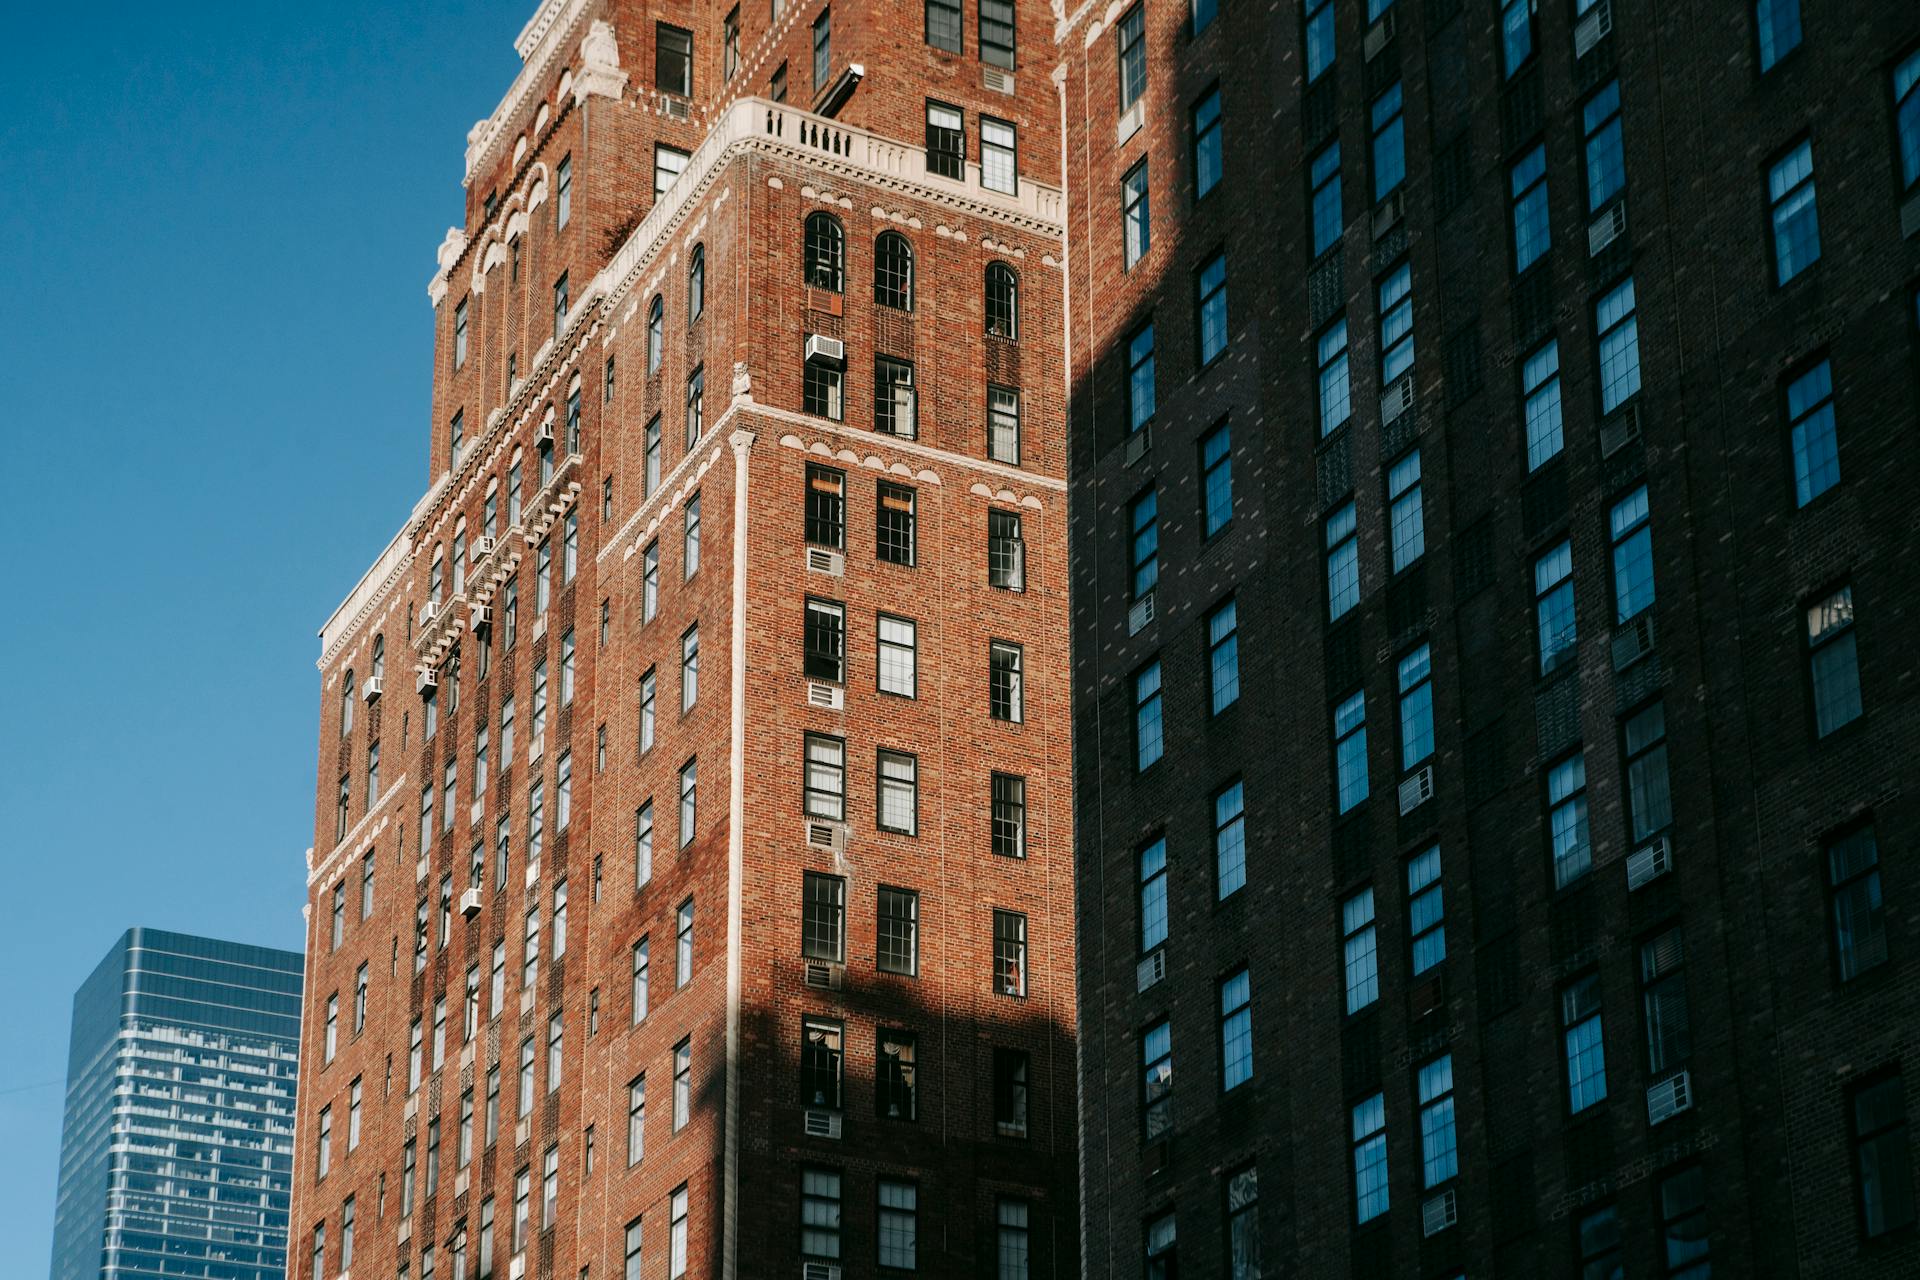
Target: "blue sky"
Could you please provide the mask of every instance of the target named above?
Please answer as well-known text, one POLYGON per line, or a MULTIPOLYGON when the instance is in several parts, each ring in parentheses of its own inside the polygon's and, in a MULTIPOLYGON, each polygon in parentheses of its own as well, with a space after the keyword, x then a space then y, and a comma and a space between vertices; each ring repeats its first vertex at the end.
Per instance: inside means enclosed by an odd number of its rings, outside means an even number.
POLYGON ((21 1275, 46 1274, 63 1088, 70 994, 122 930, 136 923, 293 948, 302 943, 303 853, 313 833, 317 628, 389 538, 426 482, 432 316, 424 290, 444 228, 459 219, 465 131, 493 107, 519 65, 511 44, 534 2, 121 5, 117 3, 20 8, 0 49, 0 441, 11 565, 0 617, 0 879, 7 891, 0 931, 0 1234, 21 1275))

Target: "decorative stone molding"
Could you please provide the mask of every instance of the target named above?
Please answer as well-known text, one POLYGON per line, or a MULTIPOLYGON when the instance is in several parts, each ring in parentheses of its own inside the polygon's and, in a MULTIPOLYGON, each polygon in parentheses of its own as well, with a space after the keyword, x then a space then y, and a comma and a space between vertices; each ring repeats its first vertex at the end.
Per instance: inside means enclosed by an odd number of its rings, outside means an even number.
POLYGON ((450 226, 436 252, 438 268, 428 284, 428 291, 431 304, 437 307, 446 295, 449 273, 467 249, 468 238, 463 228, 450 226))
POLYGON ((628 74, 620 68, 620 58, 613 27, 603 19, 596 19, 591 24, 579 47, 581 68, 573 83, 572 90, 576 105, 584 104, 588 97, 598 95, 618 100, 623 96, 628 80, 628 74))
POLYGON ((735 400, 751 400, 752 396, 750 370, 744 361, 734 363, 731 394, 735 400))
POLYGON ((995 489, 985 484, 977 482, 969 486, 969 493, 986 498, 990 501, 1012 504, 1035 510, 1043 509, 1044 501, 1034 494, 1018 494, 1007 488, 995 489))
POLYGON ((905 463, 896 461, 890 464, 875 454, 861 455, 844 446, 837 448, 827 442, 818 440, 808 441, 795 434, 789 433, 782 436, 779 442, 783 446, 850 467, 858 467, 904 478, 921 484, 940 486, 943 482, 939 473, 929 468, 915 469, 905 463))
MULTIPOLYGON (((485 167, 515 121, 551 74, 562 50, 571 47, 566 38, 578 25, 588 9, 588 0, 545 0, 514 43, 524 65, 495 111, 469 131, 463 185, 485 167)), ((564 98, 571 86, 571 75, 563 76, 554 98, 564 98)))
POLYGON ((411 560, 412 543, 408 529, 403 527, 364 574, 353 590, 318 632, 322 642, 322 653, 316 665, 324 671, 338 655, 348 639, 359 630, 364 622, 387 597, 411 560))

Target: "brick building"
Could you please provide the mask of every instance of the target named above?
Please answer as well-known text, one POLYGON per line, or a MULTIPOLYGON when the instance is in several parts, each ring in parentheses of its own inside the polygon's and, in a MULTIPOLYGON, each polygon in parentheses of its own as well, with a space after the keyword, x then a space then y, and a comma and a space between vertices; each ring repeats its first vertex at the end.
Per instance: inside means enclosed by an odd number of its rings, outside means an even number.
POLYGON ((523 68, 494 113, 468 134, 465 224, 447 233, 431 283, 436 359, 426 490, 400 531, 322 630, 322 691, 305 1018, 316 1052, 300 1083, 291 1271, 299 1280, 700 1276, 1075 1275, 1078 1263, 1066 587, 1066 461, 1057 96, 1022 59, 1048 43, 1050 18, 1029 2, 941 13, 935 42, 876 3, 547 0, 518 39, 523 68))
POLYGON ((1920 189, 1920 11, 1910 4, 1312 1, 1284 4, 1117 2, 1077 7, 1061 21, 1069 223, 1070 479, 1086 1273, 1091 1276, 1920 1275, 1908 1114, 1920 1077, 1916 843, 1914 678, 1920 189))

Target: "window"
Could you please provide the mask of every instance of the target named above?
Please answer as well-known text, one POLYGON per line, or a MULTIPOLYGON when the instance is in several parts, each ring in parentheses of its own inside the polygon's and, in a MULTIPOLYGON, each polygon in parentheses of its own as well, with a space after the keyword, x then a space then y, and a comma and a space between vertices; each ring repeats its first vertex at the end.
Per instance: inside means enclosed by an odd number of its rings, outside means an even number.
POLYGON ((988 457, 995 461, 1017 466, 1020 462, 1020 399, 1018 390, 990 385, 988 389, 988 457))
POLYGON ((1589 214, 1598 212, 1624 189, 1625 179, 1621 126, 1621 108, 1618 82, 1614 80, 1587 100, 1582 109, 1583 143, 1589 214))
POLYGON ((654 747, 657 736, 657 680, 655 670, 650 667, 641 677, 639 689, 638 730, 638 749, 640 755, 644 755, 654 747))
POLYGON ((1544 676, 1576 656, 1577 624, 1573 591, 1570 541, 1562 541, 1559 545, 1538 557, 1533 566, 1536 624, 1540 674, 1544 676))
POLYGON ((1370 108, 1373 197, 1376 204, 1385 200, 1405 180, 1404 125, 1402 115, 1402 85, 1397 82, 1373 100, 1370 108))
POLYGON ((1885 962, 1889 954, 1875 831, 1869 825, 1827 841, 1824 848, 1837 973, 1841 981, 1848 981, 1885 962))
POLYGON ((807 487, 805 517, 805 536, 807 542, 835 549, 843 549, 845 525, 844 474, 838 471, 810 465, 807 472, 807 487))
POLYGON ((1526 357, 1522 365, 1522 383, 1526 428, 1528 471, 1536 470, 1561 451, 1563 445, 1557 340, 1550 339, 1526 357))
POLYGON ((704 430, 704 368, 695 368, 687 383, 685 426, 686 447, 689 453, 695 448, 704 430))
POLYGON ((360 883, 360 917, 363 921, 371 916, 374 902, 375 856, 370 850, 362 859, 360 883))
POLYGON ((678 1132, 689 1123, 691 1099, 691 1054, 690 1039, 682 1039, 673 1049, 674 1090, 673 1095, 673 1131, 678 1132))
POLYGON ((1373 889, 1369 887, 1345 900, 1341 910, 1341 918, 1347 1014, 1352 1014, 1373 1003, 1379 996, 1379 977, 1373 889))
POLYGON ((676 988, 685 987, 691 979, 694 962, 694 906, 690 898, 681 904, 676 913, 676 988))
POLYGON ((1149 1142, 1170 1131, 1172 1124, 1172 1087, 1170 1022, 1163 1018, 1147 1028, 1142 1037, 1143 1091, 1142 1096, 1144 1138, 1149 1142))
POLYGON ((562 1070, 563 1056, 564 1028, 563 1014, 557 1013, 550 1018, 547 1039, 547 1091, 551 1093, 558 1089, 562 1070))
POLYGON ((1130 270, 1151 248, 1151 218, 1147 161, 1143 159, 1127 172, 1122 182, 1123 242, 1123 267, 1130 270))
POLYGON ((840 1224, 841 1177, 837 1171, 813 1168, 802 1169, 800 1202, 801 1234, 801 1253, 808 1258, 837 1260, 841 1257, 840 1224))
POLYGON ((557 280, 553 288, 553 336, 557 341, 563 329, 565 318, 569 305, 569 284, 567 274, 563 272, 557 280))
MULTIPOLYGON (((1196 200, 1205 196, 1220 182, 1223 170, 1222 109, 1219 88, 1215 87, 1204 94, 1192 109, 1191 120, 1193 166, 1196 200)), ((1201 0, 1203 4, 1212 0, 1201 0)))
POLYGON ((831 67, 831 9, 823 9, 812 25, 812 56, 813 88, 816 93, 826 85, 831 67))
POLYGON ((1132 572, 1132 597, 1139 599, 1153 592, 1158 580, 1158 545, 1157 492, 1150 488, 1133 499, 1130 505, 1132 572))
POLYGON ((1800 44, 1802 35, 1798 0, 1755 0, 1754 7, 1760 71, 1765 73, 1800 44))
POLYGON ((1706 1219, 1704 1173, 1697 1165, 1663 1178, 1659 1186, 1665 1275, 1701 1280, 1711 1274, 1709 1229, 1706 1219))
POLYGON ((801 1097, 807 1106, 839 1110, 842 1104, 843 1058, 843 1025, 837 1020, 806 1016, 803 1020, 800 1060, 801 1072, 801 1097))
MULTIPOLYGON (((657 373, 662 363, 664 339, 664 313, 663 300, 660 295, 655 295, 649 306, 647 318, 646 358, 648 377, 657 373)), ((663 190, 656 175, 656 195, 663 190)), ((648 488, 650 492, 657 479, 649 482, 648 488)), ((650 475, 656 474, 650 469, 650 475)))
MULTIPOLYGON (((998 121, 989 115, 980 115, 979 120, 979 183, 988 190, 1012 196, 1020 184, 1020 168, 1018 164, 1018 143, 1014 137, 1014 127, 1005 121, 998 121)), ((981 0, 981 23, 985 24, 986 9, 999 1, 1013 8, 1008 0, 981 0)))
POLYGON ((1623 729, 1627 767, 1627 786, 1633 838, 1637 844, 1670 825, 1672 820, 1672 804, 1667 765, 1667 753, 1663 705, 1656 702, 1626 719, 1623 729))
POLYGON ((1211 538, 1223 530, 1232 517, 1231 425, 1224 422, 1211 429, 1200 441, 1200 459, 1203 537, 1211 538))
POLYGON ((454 352, 454 368, 457 370, 463 367, 466 361, 468 349, 468 299, 463 298, 456 306, 454 313, 453 342, 454 352))
POLYGON ((362 962, 356 973, 354 993, 353 1024, 353 1032, 356 1036, 364 1030, 367 1018, 368 1004, 368 965, 362 962))
POLYGON ((917 972, 917 893, 909 890, 883 886, 879 887, 877 895, 876 966, 879 971, 911 976, 917 972))
POLYGON ((1677 925, 1640 944, 1640 968, 1643 1013, 1647 1044, 1647 1063, 1649 1078, 1660 1078, 1684 1064, 1690 1053, 1690 1034, 1687 998, 1682 967, 1685 959, 1682 933, 1677 925))
POLYGON ((1013 0, 981 0, 979 8, 979 45, 981 62, 1012 71, 1015 65, 1015 18, 1013 0))
MULTIPOLYGON (((957 180, 964 179, 965 147, 964 119, 960 109, 928 100, 926 104, 926 158, 928 171, 931 175, 957 180)), ((956 33, 959 21, 957 1, 954 8, 956 33)))
POLYGON ((1787 386, 1787 404, 1794 469, 1796 504, 1801 508, 1838 483, 1840 474, 1830 363, 1824 358, 1812 368, 1792 379, 1787 386))
POLYGON ((875 359, 874 428, 878 431, 910 440, 916 436, 916 398, 912 363, 882 355, 875 359))
POLYGON ((526 912, 524 936, 522 988, 532 988, 536 982, 538 970, 540 925, 539 912, 537 903, 526 912))
POLYGON ((723 19, 723 80, 730 81, 739 69, 741 62, 741 32, 739 6, 735 5, 723 19))
POLYGON ((803 877, 802 950, 804 957, 838 963, 844 960, 845 932, 845 881, 840 877, 804 872, 803 877))
POLYGON ((879 691, 910 697, 916 696, 916 624, 911 620, 880 614, 877 618, 877 684, 879 691))
POLYGON ((1417 1076, 1424 1187, 1430 1190, 1458 1174, 1458 1162, 1453 1094, 1454 1080, 1450 1054, 1444 1054, 1419 1068, 1417 1076))
POLYGON ((410 1216, 414 1205, 417 1162, 415 1139, 408 1139, 403 1146, 400 1212, 402 1217, 410 1216))
POLYGON ((699 651, 699 630, 696 624, 689 627, 681 638, 681 686, 683 714, 694 706, 698 697, 700 656, 699 651))
POLYGON ((960 0, 925 0, 924 19, 924 41, 933 47, 956 53, 962 52, 962 12, 960 0))
POLYGON ((1024 777, 996 772, 991 776, 991 853, 996 856, 1020 859, 1026 857, 1026 790, 1024 777))
POLYGON ((1022 519, 1018 512, 990 508, 988 512, 988 538, 987 555, 990 586, 1017 591, 1024 590, 1024 547, 1022 519))
POLYGON ((1138 432, 1152 419, 1156 405, 1154 335, 1153 325, 1150 320, 1131 336, 1128 343, 1128 386, 1130 431, 1138 432))
POLYGON ((804 809, 808 818, 827 818, 836 821, 844 817, 847 806, 847 746, 843 740, 820 733, 809 733, 803 737, 806 748, 806 778, 804 782, 804 809))
POLYGON ((1900 174, 1903 191, 1911 192, 1920 181, 1920 49, 1907 55, 1896 67, 1893 73, 1893 90, 1900 174))
POLYGON ((646 1018, 649 1006, 650 958, 650 937, 643 936, 632 948, 631 959, 631 1023, 636 1026, 646 1018))
POLYGON ((1198 332, 1197 363, 1203 366, 1209 364, 1224 352, 1227 342, 1226 264, 1223 252, 1217 252, 1200 267, 1195 277, 1197 328, 1198 332))
POLYGON ((805 412, 840 422, 844 417, 844 368, 842 363, 825 355, 820 355, 804 361, 803 408, 805 412))
MULTIPOLYGON (((551 538, 543 538, 538 545, 536 565, 536 613, 544 615, 551 605, 552 547, 551 538)), ((545 458, 543 453, 543 472, 545 458)))
POLYGON ((1010 996, 1024 996, 1026 992, 1027 946, 1027 917, 1023 914, 995 909, 993 916, 995 993, 1010 996))
POLYGON ((1344 814, 1366 800, 1370 791, 1367 768, 1364 690, 1357 690, 1335 706, 1333 723, 1338 812, 1344 814))
POLYGON ((917 1119, 916 1064, 916 1038, 911 1032, 882 1028, 877 1033, 877 1063, 876 1106, 878 1115, 884 1118, 911 1120, 917 1119))
POLYGON ((1123 114, 1139 100, 1144 90, 1147 71, 1144 31, 1144 4, 1138 4, 1120 19, 1117 36, 1119 96, 1118 109, 1123 114))
POLYGON ((642 1280, 642 1218, 635 1218, 626 1225, 624 1232, 624 1263, 623 1280, 642 1280))
POLYGON ((839 683, 844 679, 844 608, 838 603, 809 597, 806 602, 804 670, 807 677, 839 683))
POLYGON ((1377 289, 1381 358, 1381 385, 1384 389, 1412 368, 1414 358, 1413 316, 1410 293, 1410 263, 1404 260, 1381 281, 1377 289))
POLYGON ((1784 285, 1819 259, 1820 248, 1811 142, 1803 140, 1769 169, 1768 184, 1777 284, 1784 285))
POLYGON ((1246 879, 1246 850, 1244 789, 1242 781, 1236 779, 1213 796, 1213 836, 1218 898, 1224 899, 1244 886, 1246 879))
POLYGON ((325 1258, 326 1248, 325 1243, 326 1227, 324 1221, 315 1225, 313 1235, 311 1275, 314 1280, 318 1280, 325 1275, 325 1258))
POLYGON ((1176 1213, 1170 1210, 1146 1224, 1145 1234, 1146 1280, 1175 1280, 1179 1273, 1176 1242, 1176 1213))
POLYGON ((985 277, 985 314, 987 335, 1010 339, 1017 338, 1017 308, 1018 292, 1017 279, 1010 267, 1003 263, 995 262, 988 265, 985 277))
POLYGON ((996 1134, 1001 1137, 1024 1138, 1027 1133, 1029 1091, 1028 1087, 1029 1055, 1022 1051, 995 1047, 993 1054, 994 1110, 996 1134))
POLYGON ((1407 862, 1408 924, 1411 946, 1411 971, 1416 977, 1444 961, 1446 955, 1445 912, 1441 872, 1440 846, 1434 845, 1407 862))
POLYGON ((1164 752, 1160 665, 1157 659, 1134 675, 1136 766, 1138 771, 1143 771, 1159 760, 1164 752))
POLYGON ((1896 1071, 1855 1087, 1850 1096, 1853 1166, 1865 1234, 1870 1240, 1911 1225, 1914 1221, 1912 1162, 1902 1078, 1896 1071))
POLYGON ((1857 657, 1851 585, 1845 586, 1805 609, 1816 734, 1824 737, 1864 714, 1857 657))
POLYGON ((1250 1005, 1250 977, 1248 969, 1242 968, 1219 983, 1220 1019, 1220 1037, 1222 1060, 1222 1091, 1228 1091, 1246 1082, 1253 1075, 1253 1056, 1250 1005))
POLYGON ((1424 529, 1420 453, 1417 448, 1410 451, 1391 466, 1388 472, 1388 492, 1393 569, 1397 574, 1424 554, 1424 529))
POLYGON ((1576 752, 1551 766, 1547 774, 1550 846, 1556 888, 1562 888, 1586 874, 1592 865, 1588 826, 1584 753, 1576 752))
POLYGON ((425 1173, 423 1191, 426 1198, 432 1199, 437 1192, 440 1164, 440 1119, 436 1116, 428 1121, 425 1173))
POLYGON ((917 761, 914 756, 903 752, 881 749, 877 756, 877 825, 880 830, 909 835, 917 835, 917 761))
POLYGON ((1654 598, 1654 588, 1647 488, 1643 485, 1612 506, 1610 514, 1616 622, 1623 623, 1652 605, 1654 598))
POLYGON ((1318 407, 1322 437, 1329 435, 1349 419, 1351 410, 1347 322, 1343 316, 1320 333, 1316 340, 1316 355, 1318 374, 1318 407))
POLYGON ((1169 925, 1166 840, 1161 835, 1139 851, 1139 894, 1141 950, 1144 955, 1166 942, 1169 925))
POLYGON ((1545 253, 1550 245, 1550 230, 1545 149, 1543 144, 1534 147, 1509 168, 1515 273, 1523 273, 1545 253))
POLYGON ((1229 599, 1210 614, 1207 619, 1209 653, 1211 709, 1217 715, 1238 700, 1239 684, 1236 601, 1229 599))
POLYGON ((787 99, 787 63, 783 60, 774 71, 770 79, 768 96, 772 101, 784 103, 787 99))
POLYGON ((525 1247, 530 1221, 531 1170, 522 1168, 515 1176, 514 1203, 514 1215, 511 1234, 511 1252, 518 1253, 525 1247))
POLYGON ((913 309, 914 271, 914 256, 912 246, 905 236, 895 231, 886 231, 878 237, 875 244, 874 297, 877 304, 908 311, 913 309))
POLYGON ((1577 1113, 1604 1099, 1607 1093, 1599 982, 1598 975, 1590 974, 1562 988, 1559 995, 1569 1110, 1577 1113))
POLYGON ((1385 1127, 1384 1094, 1376 1093, 1351 1108, 1351 1144, 1354 1178, 1356 1221, 1363 1224, 1388 1211, 1390 1198, 1385 1127))
POLYGON ((1397 664, 1397 682, 1401 736, 1401 769, 1407 772, 1432 755, 1434 748, 1434 723, 1431 678, 1430 645, 1423 643, 1400 659, 1397 664))
MULTIPOLYGON (((344 840, 350 827, 350 798, 351 790, 350 775, 343 774, 340 779, 336 802, 335 842, 338 843, 344 840)), ((426 845, 428 837, 427 823, 429 819, 423 813, 422 848, 426 845)))
POLYGON ((878 1200, 877 1241, 879 1266, 912 1271, 916 1267, 917 1207, 917 1184, 881 1179, 878 1183, 878 1200))
POLYGON ((995 641, 990 643, 990 714, 994 719, 1016 723, 1023 719, 1023 651, 1021 646, 1005 642, 995 641))
POLYGON ((690 32, 662 23, 656 23, 655 74, 655 86, 663 92, 684 97, 691 95, 692 82, 692 36, 690 32))
POLYGON ((1624 1275, 1621 1248, 1622 1235, 1616 1206, 1610 1205, 1581 1216, 1576 1226, 1576 1242, 1583 1280, 1620 1280, 1624 1275))
POLYGON ((840 293, 844 286, 844 233, 840 222, 830 214, 818 210, 808 216, 804 225, 804 258, 805 280, 809 286, 840 293))
POLYGON ((1256 1168, 1248 1166, 1228 1175, 1226 1187, 1227 1237, 1230 1280, 1259 1280, 1261 1273, 1256 1168))
POLYGON ((321 1108, 318 1129, 316 1165, 316 1178, 323 1179, 329 1174, 331 1159, 331 1136, 332 1126, 330 1105, 321 1108))
POLYGON ((1534 48, 1533 15, 1534 5, 1531 0, 1501 0, 1501 21, 1503 66, 1505 77, 1511 79, 1532 56, 1534 48))
POLYGON ((880 561, 911 567, 915 562, 915 491, 910 487, 887 481, 879 481, 876 485, 876 556, 880 561))
POLYGON ((1336 139, 1312 156, 1309 169, 1312 252, 1316 258, 1333 248, 1343 233, 1343 220, 1340 147, 1336 139))
POLYGON ((683 535, 683 577, 690 580, 699 570, 701 542, 701 495, 697 492, 688 498, 685 509, 683 535))
MULTIPOLYGON (((691 254, 688 279, 688 325, 698 320, 704 311, 704 303, 706 276, 706 257, 703 245, 696 245, 691 254)), ((697 433, 690 426, 689 431, 690 438, 697 438, 697 433)))
POLYGON ((323 1062, 330 1063, 336 1055, 338 1044, 338 1024, 339 996, 337 992, 329 995, 326 1005, 323 1062))

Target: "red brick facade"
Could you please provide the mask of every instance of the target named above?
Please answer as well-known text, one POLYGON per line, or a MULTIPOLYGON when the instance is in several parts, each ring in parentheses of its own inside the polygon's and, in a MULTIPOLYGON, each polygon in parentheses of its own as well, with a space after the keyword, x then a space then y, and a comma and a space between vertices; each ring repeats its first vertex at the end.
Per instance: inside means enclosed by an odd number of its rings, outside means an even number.
MULTIPOLYGON (((975 1277, 1023 1249, 1031 1276, 1076 1275, 1074 931, 1066 655, 1065 417, 1054 96, 1022 62, 1017 96, 985 87, 970 8, 962 55, 935 51, 879 6, 837 4, 822 93, 813 93, 814 4, 741 11, 740 68, 725 77, 724 5, 547 4, 522 38, 523 80, 470 139, 467 228, 449 234, 435 279, 436 368, 429 488, 397 539, 323 631, 320 758, 311 890, 306 1034, 323 1043, 329 998, 338 993, 338 1053, 302 1078, 290 1276, 425 1276, 481 1275, 481 1233, 491 1202, 493 1277, 796 1275, 804 1257, 854 1280, 911 1255, 920 1274, 975 1277), (917 893, 916 962, 908 975, 878 971, 879 888, 917 893), (875 355, 911 361, 919 427, 913 439, 875 430, 875 355), (967 167, 958 180, 924 172, 927 95, 964 111, 967 167), (836 218, 844 243, 840 289, 806 287, 803 227, 818 212, 836 218), (982 112, 1018 128, 1018 188, 987 191, 979 171, 982 112), (840 340, 840 418, 804 411, 809 336, 840 340), (912 757, 914 833, 880 829, 879 751, 912 757), (911 695, 880 689, 877 631, 881 614, 914 624, 911 695), (844 624, 840 671, 807 676, 807 599, 837 604, 844 624), (903 234, 913 250, 910 307, 876 299, 876 237, 903 234), (664 95, 656 83, 656 22, 692 32, 691 94, 664 95), (911 565, 879 556, 880 484, 913 509, 911 565), (1018 857, 995 852, 994 775, 1023 780, 1018 857), (912 1037, 914 1119, 887 1115, 877 1074, 912 1037), (1018 459, 989 459, 989 387, 1018 393, 1018 459), (990 714, 993 644, 1020 646, 1017 721, 990 714), (983 282, 997 263, 1018 283, 1014 335, 988 335, 983 282), (1011 995, 995 951, 996 911, 1024 916, 1024 971, 1011 995), (843 915, 803 936, 803 873, 841 885, 843 915), (801 1087, 805 1018, 838 1024, 841 1051, 801 1087), (808 817, 834 805, 831 773, 805 766, 805 734, 841 742, 840 821, 808 817), (840 477, 840 538, 807 521, 808 495, 840 477), (691 153, 683 176, 655 201, 655 143, 691 153), (645 1076, 644 1155, 629 1159, 630 1086, 645 1076), (635 946, 647 942, 646 1016, 635 1017, 635 946), (514 1249, 515 1179, 526 1173, 529 1225, 514 1249), (488 1072, 498 1066, 498 1138, 486 1141, 488 1072), (650 873, 640 873, 639 814, 652 804, 650 873), (530 911, 539 925, 534 984, 523 988, 530 911), (517 1105, 524 1047, 532 1046, 532 1108, 517 1105), (692 966, 681 983, 678 937, 690 903, 692 966), (354 1198, 354 1256, 341 1259, 343 1205, 354 1198), (554 1221, 542 1208, 548 1150, 557 1164, 554 1221), (330 1168, 317 1177, 321 1109, 330 1115, 330 1168), (410 1092, 410 1036, 418 1018, 425 1062, 410 1092), (463 1032, 470 969, 479 989, 472 1045, 463 1032), (686 696, 683 657, 697 635, 697 696, 686 696), (356 974, 368 972, 366 1026, 356 1029, 356 974), (648 316, 657 296, 664 315, 653 369, 648 316), (444 1050, 434 1066, 435 1002, 445 996, 444 1050), (469 1091, 474 1135, 464 1163, 459 1129, 469 1091), (639 1270, 627 1270, 628 1224, 639 1221, 639 1270), (438 1180, 427 1192, 428 1145, 438 1123, 438 1180), (699 374, 699 426, 689 442, 690 381, 699 374), (784 59, 787 103, 766 100, 784 59), (1021 1088, 995 1083, 1024 1054, 1021 1088), (359 1141, 346 1142, 356 1080, 359 1141), (693 825, 680 818, 691 764, 693 825), (312 1231, 328 1226, 317 1272, 312 1231)), ((1043 48, 1046 10, 1019 4, 1018 48, 1043 48)))

